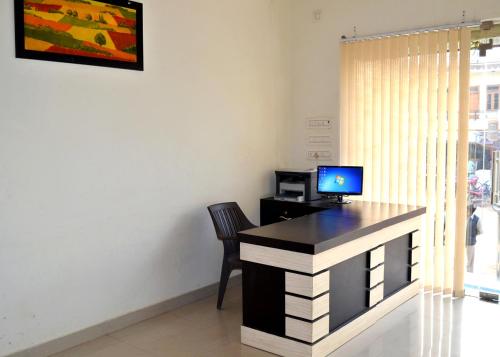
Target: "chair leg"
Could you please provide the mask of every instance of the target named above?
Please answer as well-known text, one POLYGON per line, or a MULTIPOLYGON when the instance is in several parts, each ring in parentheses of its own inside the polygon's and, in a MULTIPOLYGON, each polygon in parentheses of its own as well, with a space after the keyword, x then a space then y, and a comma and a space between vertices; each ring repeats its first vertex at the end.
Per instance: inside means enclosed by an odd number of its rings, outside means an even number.
POLYGON ((228 280, 232 270, 229 263, 227 261, 225 257, 224 256, 222 267, 218 294, 217 309, 221 309, 222 304, 228 280))

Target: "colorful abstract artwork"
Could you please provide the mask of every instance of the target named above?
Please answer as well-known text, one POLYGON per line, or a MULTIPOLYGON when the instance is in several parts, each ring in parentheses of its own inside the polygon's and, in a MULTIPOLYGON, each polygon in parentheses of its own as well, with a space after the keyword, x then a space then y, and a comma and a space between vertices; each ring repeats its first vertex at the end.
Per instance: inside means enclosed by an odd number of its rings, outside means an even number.
POLYGON ((16 22, 16 56, 20 58, 26 58, 46 60, 143 70, 142 17, 142 4, 123 0, 15 0, 16 22))

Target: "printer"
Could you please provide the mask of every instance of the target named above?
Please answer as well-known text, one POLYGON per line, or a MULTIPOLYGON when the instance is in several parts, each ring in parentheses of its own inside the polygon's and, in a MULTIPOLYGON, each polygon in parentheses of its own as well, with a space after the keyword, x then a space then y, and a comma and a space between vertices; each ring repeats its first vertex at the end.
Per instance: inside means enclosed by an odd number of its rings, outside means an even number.
POLYGON ((315 169, 302 170, 290 169, 283 169, 275 171, 276 179, 276 193, 274 197, 277 200, 300 202, 316 200, 320 198, 320 196, 317 192, 317 170, 315 169))

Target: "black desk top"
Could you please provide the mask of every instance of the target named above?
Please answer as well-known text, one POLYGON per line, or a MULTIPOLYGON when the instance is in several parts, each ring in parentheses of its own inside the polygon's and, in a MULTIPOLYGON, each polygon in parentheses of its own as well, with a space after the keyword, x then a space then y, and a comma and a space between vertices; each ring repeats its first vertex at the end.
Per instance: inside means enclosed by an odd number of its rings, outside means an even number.
POLYGON ((238 233, 241 242, 254 244, 309 254, 316 254, 406 220, 416 217, 425 213, 425 207, 355 201, 349 204, 339 205, 326 202, 313 201, 308 203, 326 209, 322 211, 287 221, 272 224, 243 231, 238 233))

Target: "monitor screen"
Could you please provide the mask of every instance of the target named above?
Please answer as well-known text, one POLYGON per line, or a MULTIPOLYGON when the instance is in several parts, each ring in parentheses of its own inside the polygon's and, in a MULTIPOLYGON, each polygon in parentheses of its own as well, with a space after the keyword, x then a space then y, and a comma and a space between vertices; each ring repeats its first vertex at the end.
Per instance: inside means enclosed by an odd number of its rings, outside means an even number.
POLYGON ((318 170, 317 192, 319 193, 337 195, 361 195, 363 186, 363 167, 345 166, 318 166, 317 172, 318 170))

